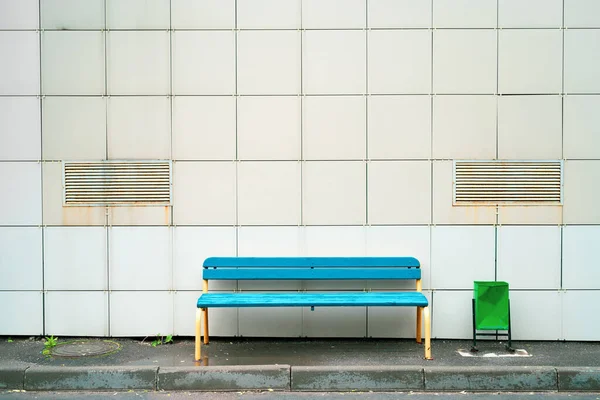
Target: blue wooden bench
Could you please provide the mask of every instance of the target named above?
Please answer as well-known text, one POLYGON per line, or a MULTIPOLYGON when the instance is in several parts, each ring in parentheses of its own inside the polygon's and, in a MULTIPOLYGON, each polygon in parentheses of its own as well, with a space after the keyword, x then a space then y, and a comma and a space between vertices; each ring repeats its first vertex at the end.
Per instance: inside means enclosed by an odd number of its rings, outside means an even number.
POLYGON ((203 292, 197 301, 195 347, 195 360, 201 360, 201 325, 204 327, 203 335, 205 344, 209 343, 208 322, 208 308, 239 307, 299 307, 364 306, 406 306, 417 307, 416 342, 421 343, 423 313, 425 325, 425 359, 431 359, 430 338, 430 316, 427 298, 422 293, 420 261, 411 257, 248 257, 212 257, 205 260, 203 264, 203 292), (381 292, 327 292, 323 293, 309 292, 266 293, 256 292, 208 293, 208 280, 416 280, 415 291, 381 292))

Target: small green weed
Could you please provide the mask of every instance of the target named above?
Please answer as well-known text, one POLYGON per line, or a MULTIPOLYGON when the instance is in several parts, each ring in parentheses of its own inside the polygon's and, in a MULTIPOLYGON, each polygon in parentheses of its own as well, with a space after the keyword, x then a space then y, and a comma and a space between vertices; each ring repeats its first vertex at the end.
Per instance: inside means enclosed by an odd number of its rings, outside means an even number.
POLYGON ((46 356, 50 356, 51 352, 51 349, 56 346, 58 342, 58 338, 57 338, 52 335, 53 336, 47 337, 45 338, 44 343, 44 349, 41 353, 46 356))
POLYGON ((151 347, 156 347, 160 345, 165 344, 173 343, 173 335, 168 335, 164 338, 160 333, 156 335, 156 339, 151 342, 151 347))
POLYGON ((8 337, 7 340, 8 343, 12 343, 15 341, 10 337, 8 337))

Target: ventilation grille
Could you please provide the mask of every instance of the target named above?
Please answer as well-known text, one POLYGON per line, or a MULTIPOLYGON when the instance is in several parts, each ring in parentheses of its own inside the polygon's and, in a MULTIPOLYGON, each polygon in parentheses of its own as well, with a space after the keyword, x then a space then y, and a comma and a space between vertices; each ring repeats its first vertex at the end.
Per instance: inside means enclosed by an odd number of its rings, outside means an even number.
POLYGON ((167 205, 171 205, 171 161, 138 161, 134 162, 63 162, 64 180, 64 204, 76 206, 167 205))
POLYGON ((557 161, 455 161, 454 167, 454 205, 481 204, 526 204, 557 205, 562 203, 562 161, 557 161))

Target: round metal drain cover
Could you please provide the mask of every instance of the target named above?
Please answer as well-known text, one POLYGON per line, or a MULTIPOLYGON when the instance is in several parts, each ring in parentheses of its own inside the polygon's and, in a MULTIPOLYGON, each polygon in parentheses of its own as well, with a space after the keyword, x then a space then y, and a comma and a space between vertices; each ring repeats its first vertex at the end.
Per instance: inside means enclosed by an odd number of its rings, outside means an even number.
POLYGON ((52 356, 65 357, 87 357, 105 355, 119 350, 121 346, 117 343, 112 341, 88 340, 78 340, 58 344, 51 350, 52 356))

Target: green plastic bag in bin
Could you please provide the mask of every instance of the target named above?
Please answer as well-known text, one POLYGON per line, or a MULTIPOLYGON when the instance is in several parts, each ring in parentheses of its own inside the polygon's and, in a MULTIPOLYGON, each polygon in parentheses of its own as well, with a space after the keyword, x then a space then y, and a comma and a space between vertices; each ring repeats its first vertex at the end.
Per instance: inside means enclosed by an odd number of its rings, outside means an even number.
POLYGON ((474 281, 474 288, 475 309, 476 323, 476 330, 507 330, 509 327, 509 287, 507 282, 491 281, 474 281))

